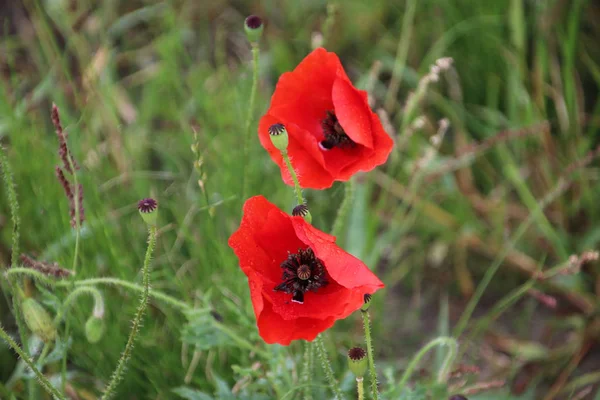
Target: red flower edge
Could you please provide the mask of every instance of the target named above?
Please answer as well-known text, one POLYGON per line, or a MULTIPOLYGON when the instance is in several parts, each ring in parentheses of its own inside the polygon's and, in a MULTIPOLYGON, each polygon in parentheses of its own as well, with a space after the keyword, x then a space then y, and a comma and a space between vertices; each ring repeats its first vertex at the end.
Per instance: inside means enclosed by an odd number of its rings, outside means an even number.
POLYGON ((291 216, 280 210, 262 196, 256 196, 247 200, 244 205, 244 214, 239 228, 229 239, 229 244, 238 258, 242 270, 248 278, 251 298, 260 336, 268 343, 277 343, 288 346, 292 340, 302 339, 311 341, 320 333, 333 326, 336 320, 344 319, 363 305, 365 294, 371 294, 384 287, 383 283, 373 274, 363 262, 343 250, 335 244, 335 238, 315 228, 299 216, 291 216), (282 281, 283 270, 281 264, 292 254, 297 253, 301 249, 310 249, 325 269, 327 284, 318 288, 316 292, 308 291, 304 294, 303 304, 295 303, 291 294, 274 290, 282 281))
POLYGON ((267 129, 275 123, 281 123, 286 126, 289 136, 288 152, 303 188, 323 189, 331 187, 334 181, 346 181, 359 171, 368 171, 386 162, 393 146, 393 141, 385 131, 377 115, 372 112, 368 104, 367 93, 354 87, 345 72, 337 55, 322 48, 318 48, 309 54, 292 72, 284 73, 279 79, 268 110, 259 123, 259 140, 276 164, 280 167, 283 180, 289 185, 294 185, 280 153, 272 144, 267 129), (326 137, 323 123, 335 124, 337 121, 352 144, 335 146, 327 150, 321 145, 326 137), (328 120, 328 112, 334 115, 334 120, 328 120))

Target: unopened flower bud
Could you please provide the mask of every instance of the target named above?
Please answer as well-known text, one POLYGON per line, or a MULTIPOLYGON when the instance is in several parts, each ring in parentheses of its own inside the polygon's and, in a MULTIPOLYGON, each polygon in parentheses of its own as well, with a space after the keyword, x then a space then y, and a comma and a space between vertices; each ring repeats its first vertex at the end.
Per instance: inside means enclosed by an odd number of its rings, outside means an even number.
POLYGON ((312 216, 308 208, 309 207, 304 204, 302 204, 297 206, 293 208, 292 215, 295 216, 301 216, 310 224, 312 221, 312 216))
POLYGON ((286 151, 289 143, 288 133, 284 125, 280 123, 277 123, 272 125, 268 128, 268 132, 270 136, 271 140, 273 144, 278 150, 282 151, 286 151))
POLYGON ((105 323, 103 318, 99 318, 95 316, 91 316, 87 321, 85 325, 85 334, 87 339, 89 343, 94 344, 100 341, 103 336, 105 332, 105 323))
POLYGON ((29 329, 35 334, 40 337, 43 342, 47 343, 53 341, 56 337, 57 332, 51 317, 42 305, 32 298, 26 298, 21 305, 25 322, 29 329))
POLYGON ((368 363, 367 354, 365 350, 359 347, 354 347, 348 351, 348 361, 349 367, 352 373, 357 377, 363 377, 368 367, 368 363))
POLYGON ((372 295, 370 294, 364 294, 364 303, 362 307, 361 306, 361 311, 366 312, 369 308, 371 303, 372 295))
POLYGON ((144 220, 148 225, 155 226, 157 222, 157 213, 158 205, 157 201, 151 198, 145 198, 147 199, 140 200, 138 204, 138 209, 141 215, 144 220))
POLYGON ((255 15, 249 15, 245 20, 244 27, 246 35, 250 43, 254 44, 258 43, 262 35, 264 25, 261 18, 255 15))

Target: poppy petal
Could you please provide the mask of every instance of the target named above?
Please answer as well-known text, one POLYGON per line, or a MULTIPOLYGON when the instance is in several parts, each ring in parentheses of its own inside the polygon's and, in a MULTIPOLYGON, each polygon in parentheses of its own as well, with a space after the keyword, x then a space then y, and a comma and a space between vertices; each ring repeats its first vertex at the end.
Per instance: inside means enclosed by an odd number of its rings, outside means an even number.
POLYGON ((332 96, 335 109, 335 114, 346 134, 355 142, 370 149, 373 149, 373 139, 371 129, 371 111, 368 105, 367 96, 366 92, 357 90, 347 79, 339 78, 335 80, 332 91, 332 96))

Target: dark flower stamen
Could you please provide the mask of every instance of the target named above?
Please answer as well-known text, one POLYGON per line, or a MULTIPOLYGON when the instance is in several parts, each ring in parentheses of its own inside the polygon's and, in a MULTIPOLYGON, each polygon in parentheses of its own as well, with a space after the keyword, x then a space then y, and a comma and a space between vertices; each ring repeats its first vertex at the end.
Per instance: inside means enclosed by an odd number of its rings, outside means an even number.
POLYGON ((147 199, 140 200, 138 204, 138 210, 143 213, 148 213, 152 212, 156 209, 158 205, 157 201, 151 198, 145 198, 147 199))
POLYGON ((288 294, 293 294, 292 301, 301 304, 304 302, 304 294, 308 291, 316 292, 319 288, 328 284, 328 282, 325 278, 326 272, 322 263, 315 255, 311 248, 299 249, 297 253, 289 254, 287 258, 281 265, 284 271, 282 277, 283 282, 274 288, 275 291, 282 291, 288 294))
POLYGON ((326 150, 330 150, 334 147, 345 148, 350 147, 354 147, 356 144, 345 132, 338 120, 334 112, 335 111, 327 111, 326 116, 321 123, 323 134, 325 139, 319 143, 321 147, 326 150))

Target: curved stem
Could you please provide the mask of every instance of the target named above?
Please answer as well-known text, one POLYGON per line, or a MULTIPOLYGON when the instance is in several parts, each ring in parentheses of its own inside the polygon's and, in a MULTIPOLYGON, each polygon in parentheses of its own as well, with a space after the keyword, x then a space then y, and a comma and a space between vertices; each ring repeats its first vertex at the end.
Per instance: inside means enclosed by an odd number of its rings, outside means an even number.
POLYGON ((150 226, 149 231, 148 244, 142 272, 143 276, 143 290, 137 312, 132 323, 132 327, 128 341, 109 383, 106 388, 102 398, 104 400, 111 398, 114 394, 116 388, 123 378, 125 366, 130 358, 135 340, 139 332, 144 314, 147 308, 150 292, 150 281, 149 266, 156 243, 157 231, 156 226, 150 226))
POLYGON ((363 320, 363 324, 365 333, 365 340, 367 348, 367 352, 369 364, 369 372, 371 384, 371 390, 373 399, 376 400, 379 398, 378 386, 376 366, 374 361, 373 348, 371 336, 370 320, 368 311, 361 311, 363 320))
POLYGON ((344 226, 353 201, 356 186, 354 178, 352 178, 345 184, 345 190, 343 202, 339 208, 334 224, 332 228, 331 235, 338 237, 342 231, 344 226))
POLYGON ((281 151, 282 156, 285 163, 294 183, 294 188, 297 200, 299 205, 304 204, 304 199, 302 193, 302 189, 301 189, 297 175, 292 165, 287 151, 281 151))
POLYGON ((62 320, 65 314, 75 299, 81 295, 86 294, 91 294, 94 298, 94 316, 102 317, 104 313, 104 301, 101 292, 96 288, 92 286, 81 286, 72 291, 67 297, 55 317, 54 323, 57 324, 62 320))
POLYGON ((438 337, 427 344, 417 353, 410 363, 403 375, 398 385, 398 387, 401 393, 412 374, 425 354, 437 346, 445 346, 449 347, 449 351, 444 360, 438 374, 438 382, 444 382, 453 363, 457 353, 458 347, 457 341, 451 337, 438 337))
POLYGON ((362 377, 356 377, 357 386, 358 400, 364 400, 364 383, 363 385, 364 378, 362 377))
POLYGON ((64 400, 65 398, 50 382, 40 371, 31 359, 17 344, 5 331, 1 325, 0 328, 0 338, 7 342, 8 344, 19 356, 28 366, 34 373, 40 384, 47 392, 51 394, 57 399, 64 400))
POLYGON ((332 391, 334 395, 335 399, 339 400, 343 399, 341 390, 338 383, 336 379, 328 356, 323 342, 322 336, 318 335, 315 340, 317 352, 321 361, 322 367, 325 373, 329 386, 332 391))
MULTIPOLYGON (((86 279, 75 282, 75 286, 86 286, 100 284, 119 286, 140 293, 144 291, 144 287, 127 281, 115 278, 106 277, 104 278, 94 278, 86 279)), ((183 312, 191 310, 193 307, 169 295, 155 290, 150 290, 150 297, 164 302, 178 309, 183 312)), ((56 286, 66 286, 66 283, 58 282, 56 286)))
POLYGON ((253 67, 253 79, 250 96, 248 112, 245 125, 244 148, 244 173, 243 171, 242 199, 246 199, 248 191, 248 174, 250 169, 247 164, 249 160, 249 151, 251 135, 251 126, 258 83, 259 46, 258 43, 252 43, 253 67))

